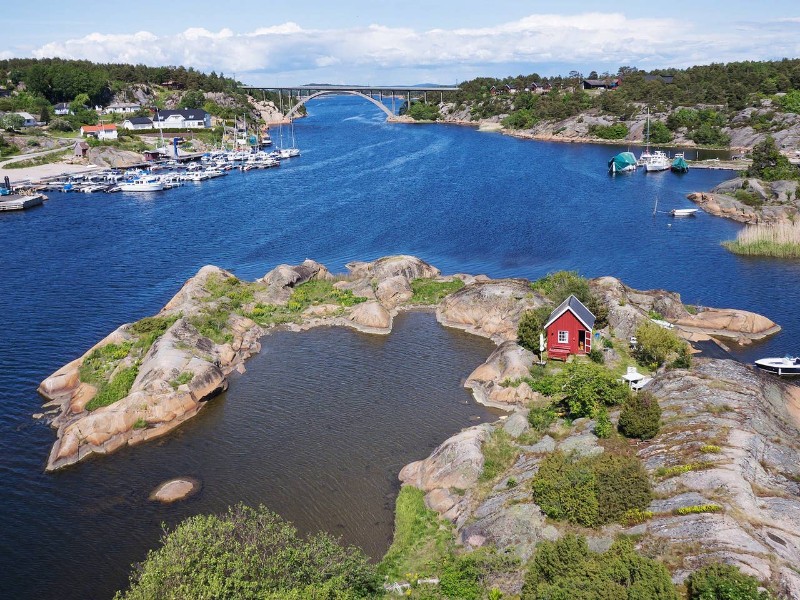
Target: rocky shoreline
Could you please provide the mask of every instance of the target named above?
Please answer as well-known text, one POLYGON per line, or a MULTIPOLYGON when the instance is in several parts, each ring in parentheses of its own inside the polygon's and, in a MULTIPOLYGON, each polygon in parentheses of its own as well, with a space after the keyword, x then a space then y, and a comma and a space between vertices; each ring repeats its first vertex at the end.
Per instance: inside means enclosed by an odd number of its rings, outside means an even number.
MULTIPOLYGON (((426 505, 453 523, 458 543, 469 549, 488 545, 527 560, 538 542, 559 538, 565 527, 546 518, 522 484, 534 476, 542 459, 556 449, 580 453, 604 452, 590 420, 558 421, 534 441, 525 415, 544 399, 519 379, 528 375, 536 357, 516 343, 517 326, 524 311, 553 305, 524 279, 499 279, 461 274, 443 277, 438 269, 413 256, 392 256, 369 262, 348 263, 349 275, 334 278, 323 265, 310 260, 294 266, 280 265, 255 282, 242 282, 218 267, 206 266, 184 284, 156 317, 170 323, 145 352, 127 396, 107 406, 86 410, 98 390, 81 379, 82 368, 97 349, 132 342, 141 326, 125 324, 42 382, 38 390, 46 399, 57 435, 46 468, 55 471, 95 454, 105 454, 164 435, 198 413, 209 399, 226 388, 229 373, 244 370, 245 360, 260 350, 260 338, 276 326, 298 331, 318 326, 347 326, 369 334, 388 335, 398 311, 434 308, 439 323, 493 340, 498 347, 464 382, 478 402, 503 409, 510 414, 495 423, 467 428, 442 443, 429 457, 405 466, 399 475, 402 482, 424 491, 426 505), (309 282, 325 282, 354 303, 319 302, 307 305, 293 323, 262 325, 250 318, 259 306, 286 307, 297 301, 294 294, 309 282), (488 488, 481 480, 486 442, 500 430, 514 442, 518 459, 488 488), (216 342, 198 330, 196 317, 225 304, 227 296, 241 294, 244 285, 252 293, 238 309, 224 314, 227 337, 216 342), (432 302, 415 301, 414 280, 453 286, 432 302)), ((800 575, 790 567, 800 563, 800 393, 735 361, 698 359, 693 369, 659 372, 650 387, 664 409, 665 427, 657 437, 634 448, 657 483, 649 521, 631 526, 614 525, 583 531, 594 549, 606 549, 618 533, 637 535, 640 549, 668 564, 676 582, 709 557, 737 565, 795 598, 800 598, 800 575), (703 473, 688 470, 674 477, 658 478, 657 470, 703 459, 703 473), (721 507, 718 513, 678 515, 674 509, 712 503, 721 507)), ((674 325, 676 333, 689 340, 722 337, 742 344, 774 334, 781 328, 765 317, 736 309, 686 308, 678 294, 662 290, 638 291, 609 276, 590 280, 590 288, 608 310, 607 335, 624 341, 655 312, 674 325)), ((170 482, 163 501, 172 501, 197 489, 197 481, 170 482)), ((495 582, 503 592, 518 593, 523 576, 495 582)), ((115 373, 124 368, 127 357, 114 367, 115 373)), ((614 361, 614 350, 607 350, 607 359, 614 361)))
POLYGON ((723 182, 709 192, 693 192, 686 197, 697 204, 707 213, 747 224, 773 224, 794 222, 800 212, 800 185, 795 181, 778 181, 770 183, 760 181, 754 178, 738 177, 723 182), (749 204, 737 199, 737 193, 745 192, 751 199, 749 204))
MULTIPOLYGON (((239 310, 223 310, 222 319, 227 338, 217 342, 202 334, 193 323, 225 299, 214 298, 211 290, 225 282, 240 283, 232 274, 215 266, 205 266, 180 289, 155 318, 169 324, 138 361, 136 377, 124 398, 91 411, 86 407, 98 393, 97 385, 81 380, 81 368, 93 353, 107 347, 128 347, 137 343, 136 324, 124 324, 77 359, 63 366, 40 384, 38 391, 45 398, 57 436, 47 464, 47 471, 60 469, 94 454, 107 454, 127 445, 135 445, 166 434, 201 410, 206 400, 227 389, 227 376, 235 370, 243 373, 245 360, 260 350, 260 338, 269 331, 239 310)), ((439 323, 492 339, 500 347, 467 383, 479 401, 509 406, 509 399, 490 389, 509 375, 509 364, 517 365, 512 372, 521 371, 529 357, 515 344, 517 323, 523 312, 550 302, 532 291, 526 279, 492 280, 485 276, 457 275, 442 277, 438 269, 415 257, 399 256, 348 264, 349 275, 332 284, 334 288, 364 300, 346 307, 333 303, 312 304, 303 310, 298 319, 283 326, 296 330, 322 326, 347 326, 369 334, 389 334, 397 311, 413 309, 411 282, 418 278, 441 282, 460 280, 465 287, 443 298, 435 308, 439 323)), ((725 336, 743 344, 775 333, 780 327, 763 317, 742 311, 707 309, 693 315, 685 309, 678 295, 663 291, 637 292, 610 277, 591 282, 608 304, 614 329, 621 336, 631 336, 637 321, 646 318, 649 310, 657 310, 689 335, 700 336, 725 336)), ((256 282, 250 306, 287 306, 296 287, 313 280, 333 281, 333 276, 321 264, 308 260, 297 266, 280 265, 256 282)), ((113 366, 110 378, 133 363, 128 355, 113 366)), ((518 394, 510 405, 526 399, 518 394)))

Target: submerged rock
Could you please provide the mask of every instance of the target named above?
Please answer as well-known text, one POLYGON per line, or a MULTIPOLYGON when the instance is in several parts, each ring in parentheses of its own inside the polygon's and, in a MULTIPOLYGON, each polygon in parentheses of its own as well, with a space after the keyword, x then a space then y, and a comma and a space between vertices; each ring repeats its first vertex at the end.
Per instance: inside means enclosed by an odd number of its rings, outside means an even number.
POLYGON ((172 503, 186 498, 200 490, 200 482, 193 478, 183 477, 166 481, 159 485, 150 495, 150 500, 165 503, 172 503))

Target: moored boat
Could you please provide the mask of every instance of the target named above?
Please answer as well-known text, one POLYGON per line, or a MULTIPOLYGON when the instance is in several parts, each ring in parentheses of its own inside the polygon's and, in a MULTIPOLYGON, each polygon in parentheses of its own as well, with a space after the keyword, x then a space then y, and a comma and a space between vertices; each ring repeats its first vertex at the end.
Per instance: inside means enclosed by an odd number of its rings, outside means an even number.
POLYGON ((665 152, 656 150, 644 163, 646 172, 653 172, 664 171, 670 168, 670 162, 665 152))
POLYGON ((782 376, 795 376, 800 375, 800 357, 793 357, 787 356, 781 358, 773 357, 760 359, 755 361, 755 365, 761 369, 782 376))
POLYGON ((157 177, 150 177, 148 178, 140 178, 119 182, 118 185, 120 191, 137 192, 141 192, 164 191, 164 185, 157 177))
POLYGON ((671 165, 671 171, 678 173, 686 173, 689 171, 689 167, 685 159, 684 153, 677 153, 674 157, 673 161, 671 165))
POLYGON ((635 171, 637 167, 637 160, 635 156, 632 152, 621 152, 610 159, 608 163, 608 170, 610 174, 635 171))
POLYGON ((688 208, 684 209, 673 209, 670 214, 674 217, 678 217, 693 216, 699 211, 695 208, 688 208))

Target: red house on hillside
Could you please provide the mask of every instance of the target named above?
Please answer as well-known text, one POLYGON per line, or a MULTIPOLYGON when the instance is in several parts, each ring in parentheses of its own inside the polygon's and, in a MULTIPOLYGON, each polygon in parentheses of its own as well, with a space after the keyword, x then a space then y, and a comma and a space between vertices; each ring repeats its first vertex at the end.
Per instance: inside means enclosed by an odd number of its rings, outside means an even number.
POLYGON ((553 311, 544 327, 546 333, 548 357, 552 359, 565 360, 572 354, 581 355, 588 354, 591 349, 592 330, 595 322, 595 317, 574 295, 570 295, 567 299, 553 311))

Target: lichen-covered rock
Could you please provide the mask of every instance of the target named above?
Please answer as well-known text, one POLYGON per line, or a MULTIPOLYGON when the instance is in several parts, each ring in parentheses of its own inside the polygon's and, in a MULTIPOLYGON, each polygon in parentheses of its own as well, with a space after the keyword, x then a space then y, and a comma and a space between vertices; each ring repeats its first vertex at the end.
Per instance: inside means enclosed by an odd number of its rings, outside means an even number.
POLYGON ((443 325, 463 329, 471 333, 492 339, 499 343, 516 339, 519 321, 523 312, 547 304, 546 300, 532 291, 527 281, 507 279, 473 283, 444 298, 437 310, 437 318, 443 325))

